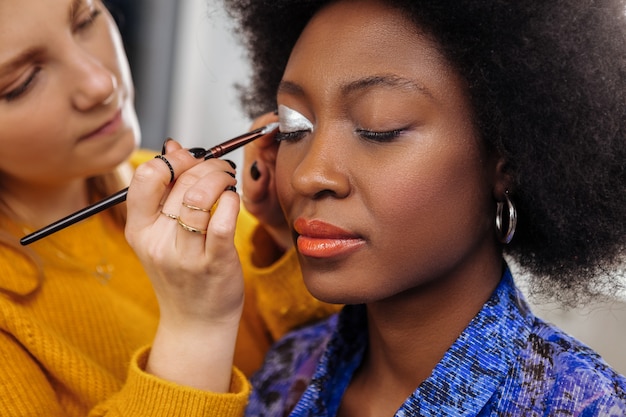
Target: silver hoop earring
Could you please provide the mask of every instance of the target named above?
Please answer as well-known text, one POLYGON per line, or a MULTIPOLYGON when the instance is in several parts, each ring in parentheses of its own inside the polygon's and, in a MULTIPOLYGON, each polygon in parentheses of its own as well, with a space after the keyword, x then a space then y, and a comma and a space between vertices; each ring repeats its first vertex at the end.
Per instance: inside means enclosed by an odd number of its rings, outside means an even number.
POLYGON ((496 224, 496 228, 498 239, 501 243, 508 244, 512 239, 515 233, 517 221, 517 213, 515 207, 509 196, 507 191, 505 195, 508 211, 508 216, 507 229, 505 233, 504 228, 504 218, 503 214, 504 204, 503 202, 497 202, 496 224))

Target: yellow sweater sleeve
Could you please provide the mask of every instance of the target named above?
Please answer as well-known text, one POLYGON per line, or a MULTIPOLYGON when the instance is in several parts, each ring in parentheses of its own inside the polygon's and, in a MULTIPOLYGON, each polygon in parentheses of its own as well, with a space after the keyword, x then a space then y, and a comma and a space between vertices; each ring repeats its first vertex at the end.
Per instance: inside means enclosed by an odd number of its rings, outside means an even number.
POLYGON ((183 387, 158 378, 144 371, 150 349, 146 347, 138 351, 133 358, 126 383, 123 388, 108 401, 92 411, 91 416, 109 416, 140 417, 144 416, 159 417, 182 416, 227 417, 238 417, 244 414, 245 409, 250 391, 250 385, 247 379, 241 372, 234 368, 230 392, 219 394, 207 392, 187 387, 183 387))
MULTIPOLYGON (((258 369, 269 346, 287 331, 329 314, 339 308, 321 303, 313 298, 303 285, 295 252, 289 252, 268 268, 256 268, 251 260, 260 253, 263 243, 252 239, 259 226, 249 213, 242 211, 238 221, 236 242, 244 270, 246 298, 237 347, 230 394, 216 394, 193 389, 162 380, 144 371, 145 363, 158 321, 158 304, 149 280, 137 258, 125 240, 123 230, 107 222, 105 213, 94 216, 30 246, 39 256, 41 263, 37 263, 18 245, 0 241, 0 411, 0 415, 15 416, 78 417, 90 416, 187 416, 191 415, 233 417, 243 415, 250 389, 246 376, 258 369)), ((0 217, 2 229, 20 238, 27 230, 0 217)), ((154 156, 155 151, 141 151, 133 156, 133 166, 154 156)))
MULTIPOLYGON (((277 261, 266 267, 257 267, 253 261, 263 257, 263 246, 271 244, 266 240, 258 239, 260 227, 257 220, 242 206, 238 221, 235 242, 243 268, 245 283, 245 304, 235 352, 235 365, 249 376, 261 366, 264 357, 271 344, 288 332, 306 324, 326 317, 339 310, 341 306, 323 303, 313 297, 304 285, 295 249, 289 250, 277 261)), ((133 167, 154 157, 155 151, 140 149, 130 158, 133 167)), ((260 259, 262 264, 269 263, 264 259, 260 259)))

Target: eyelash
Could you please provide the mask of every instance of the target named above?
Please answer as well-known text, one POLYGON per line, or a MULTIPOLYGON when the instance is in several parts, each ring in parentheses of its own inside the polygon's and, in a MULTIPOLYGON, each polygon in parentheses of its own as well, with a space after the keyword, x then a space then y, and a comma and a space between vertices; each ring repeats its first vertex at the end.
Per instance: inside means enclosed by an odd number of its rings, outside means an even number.
POLYGON ((9 102, 18 98, 28 90, 34 80, 41 69, 40 67, 36 67, 35 69, 23 83, 19 86, 13 90, 5 94, 3 98, 9 102))
POLYGON ((280 131, 275 134, 275 140, 279 142, 285 141, 288 142, 294 142, 299 140, 303 138, 306 134, 310 132, 311 131, 305 130, 299 130, 301 131, 287 132, 280 132, 280 131))
POLYGON ((369 141, 380 142, 388 142, 393 140, 399 137, 405 129, 396 129, 388 131, 384 131, 380 132, 376 131, 371 131, 363 129, 357 129, 356 133, 361 137, 369 141))
MULTIPOLYGON (((389 131, 377 132, 379 131, 371 131, 363 129, 357 129, 356 132, 360 137, 366 140, 376 142, 389 142, 399 137, 403 133, 404 129, 397 129, 389 131)), ((310 131, 306 130, 300 130, 302 131, 286 132, 278 132, 275 136, 275 140, 281 142, 281 141, 294 142, 303 138, 310 131)))

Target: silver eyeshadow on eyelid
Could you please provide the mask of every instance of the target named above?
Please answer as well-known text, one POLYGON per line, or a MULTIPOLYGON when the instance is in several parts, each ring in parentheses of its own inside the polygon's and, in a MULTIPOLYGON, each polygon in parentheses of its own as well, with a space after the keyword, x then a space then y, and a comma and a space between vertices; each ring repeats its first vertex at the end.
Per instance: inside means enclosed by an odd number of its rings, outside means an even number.
POLYGON ((278 105, 279 128, 280 132, 287 133, 301 131, 313 131, 313 123, 300 113, 284 105, 278 105))

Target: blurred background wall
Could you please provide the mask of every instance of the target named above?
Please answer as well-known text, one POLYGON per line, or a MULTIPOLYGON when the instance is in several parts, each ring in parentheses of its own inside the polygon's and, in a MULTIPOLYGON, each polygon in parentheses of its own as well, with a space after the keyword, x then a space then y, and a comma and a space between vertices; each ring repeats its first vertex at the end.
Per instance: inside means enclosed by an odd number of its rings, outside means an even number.
MULTIPOLYGON (((239 108, 235 84, 245 82, 249 70, 242 50, 229 28, 228 20, 220 7, 220 0, 106 0, 119 22, 129 56, 136 86, 136 104, 143 133, 142 146, 159 151, 166 136, 173 137, 188 147, 195 146, 209 147, 246 131, 250 123, 239 108)), ((588 344, 602 355, 614 367, 626 375, 626 294, 619 294, 612 300, 572 310, 564 310, 555 305, 534 300, 533 309, 537 314, 588 344)), ((242 171, 240 150, 228 156, 236 162, 242 171)))
POLYGON ((246 131, 251 123, 239 108, 235 83, 245 82, 248 69, 242 49, 228 28, 229 23, 218 0, 107 0, 107 4, 118 21, 129 57, 136 88, 136 106, 142 130, 142 147, 160 149, 165 138, 172 137, 188 146, 198 146, 209 147, 246 131))

